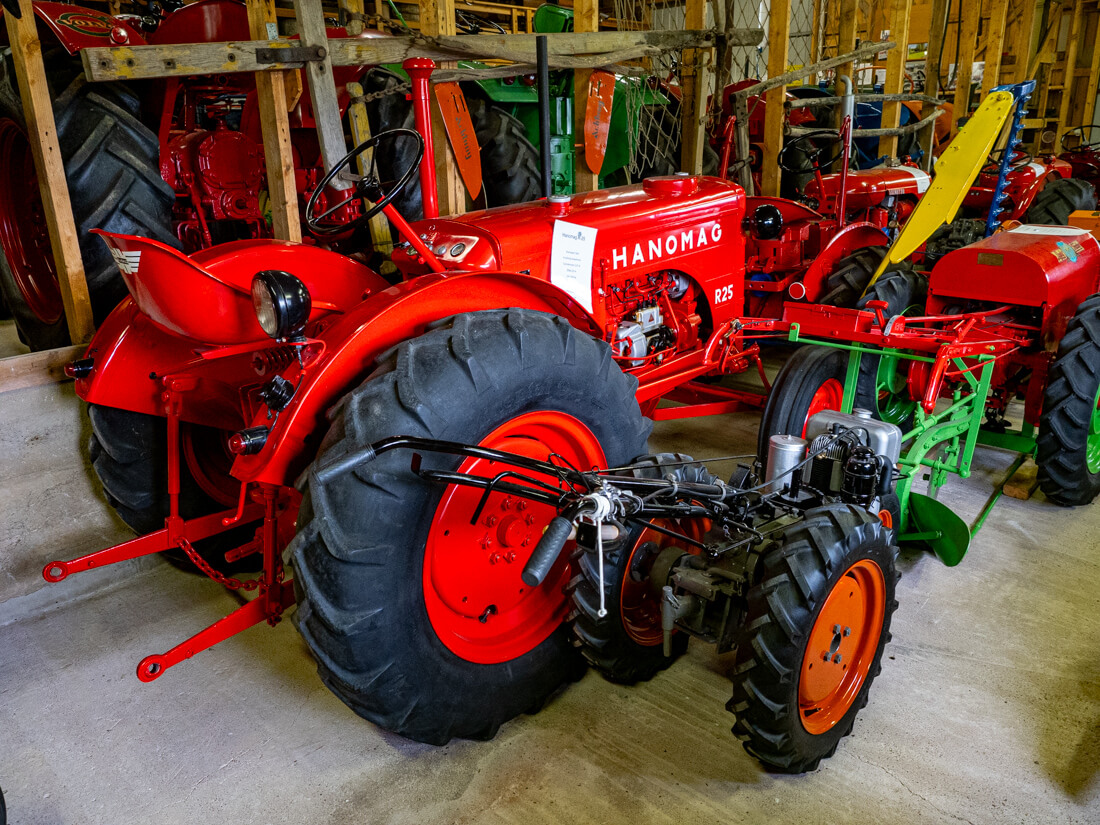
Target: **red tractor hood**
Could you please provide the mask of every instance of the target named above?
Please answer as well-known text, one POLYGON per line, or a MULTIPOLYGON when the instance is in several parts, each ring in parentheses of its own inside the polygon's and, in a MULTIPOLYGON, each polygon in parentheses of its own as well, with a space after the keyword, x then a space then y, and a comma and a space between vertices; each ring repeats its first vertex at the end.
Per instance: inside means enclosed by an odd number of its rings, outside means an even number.
MULTIPOLYGON (((879 205, 888 195, 923 195, 931 183, 931 176, 922 170, 906 166, 898 166, 849 171, 847 178, 846 210, 865 209, 879 205)), ((821 204, 836 198, 839 193, 841 174, 835 173, 821 177, 821 186, 816 179, 806 183, 805 195, 821 204)))
MULTIPOLYGON (((741 222, 745 213, 745 195, 738 184, 711 177, 693 176, 671 176, 646 179, 642 184, 581 194, 565 198, 473 212, 454 218, 419 221, 412 226, 448 269, 519 272, 552 282, 566 290, 599 319, 602 301, 592 299, 605 286, 665 269, 710 274, 743 266, 744 254, 741 222)), ((407 277, 428 271, 408 245, 394 250, 393 261, 407 277)))

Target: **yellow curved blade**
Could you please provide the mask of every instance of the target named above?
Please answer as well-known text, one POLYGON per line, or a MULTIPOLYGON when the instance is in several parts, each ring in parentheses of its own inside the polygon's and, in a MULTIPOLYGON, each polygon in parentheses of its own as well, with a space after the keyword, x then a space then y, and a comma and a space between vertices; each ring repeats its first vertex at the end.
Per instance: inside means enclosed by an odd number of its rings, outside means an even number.
POLYGON ((1011 92, 1001 91, 988 94, 977 110, 936 162, 934 180, 892 245, 868 285, 868 290, 888 266, 906 259, 942 225, 953 219, 963 200, 989 155, 1006 120, 1012 115, 1015 99, 1011 92))

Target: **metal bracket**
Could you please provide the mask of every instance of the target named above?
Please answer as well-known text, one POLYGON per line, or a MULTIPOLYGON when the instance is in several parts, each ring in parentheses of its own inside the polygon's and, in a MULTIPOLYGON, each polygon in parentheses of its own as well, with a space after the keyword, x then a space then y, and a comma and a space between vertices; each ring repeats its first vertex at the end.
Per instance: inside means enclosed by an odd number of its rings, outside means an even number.
POLYGON ((324 60, 328 53, 324 46, 295 46, 282 48, 256 48, 256 62, 260 64, 282 64, 316 62, 324 60))

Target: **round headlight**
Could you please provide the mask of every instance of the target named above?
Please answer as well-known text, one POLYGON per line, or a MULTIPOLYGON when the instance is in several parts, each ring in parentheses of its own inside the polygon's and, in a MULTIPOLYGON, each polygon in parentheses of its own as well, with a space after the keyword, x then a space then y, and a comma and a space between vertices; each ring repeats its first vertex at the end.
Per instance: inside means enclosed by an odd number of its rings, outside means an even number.
POLYGON ((784 224, 782 213, 774 204, 764 204, 756 207, 751 219, 752 230, 760 240, 775 240, 782 235, 784 224))
POLYGON ((277 341, 301 338, 312 307, 311 297, 306 287, 298 278, 284 271, 269 270, 259 272, 254 276, 251 287, 252 299, 258 322, 265 333, 277 341))

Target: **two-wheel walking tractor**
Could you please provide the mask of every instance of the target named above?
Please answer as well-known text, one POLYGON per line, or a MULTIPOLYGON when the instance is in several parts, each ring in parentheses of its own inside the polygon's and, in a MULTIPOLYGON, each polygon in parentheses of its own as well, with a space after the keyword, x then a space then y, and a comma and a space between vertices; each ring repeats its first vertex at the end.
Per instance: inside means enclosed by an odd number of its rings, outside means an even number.
MULTIPOLYGON (((391 204, 415 174, 415 162, 388 188, 373 173, 352 178, 362 222, 383 210, 407 241, 394 258, 405 279, 394 286, 354 259, 322 249, 267 240, 237 241, 187 256, 156 240, 101 232, 131 293, 102 324, 84 357, 68 368, 90 409, 92 462, 109 501, 141 537, 89 556, 45 565, 46 580, 162 551, 256 598, 170 651, 141 660, 137 677, 152 682, 179 662, 262 621, 275 624, 290 605, 325 683, 356 712, 390 730, 425 742, 491 737, 502 723, 541 704, 589 663, 621 682, 647 678, 683 651, 689 634, 737 651, 731 707, 749 751, 779 770, 809 770, 849 731, 877 669, 894 605, 893 531, 905 522, 912 474, 895 479, 902 434, 896 425, 818 406, 806 433, 822 436, 794 461, 766 460, 722 483, 686 457, 646 456, 647 415, 659 419, 761 407, 763 396, 693 381, 760 366, 750 333, 852 340, 882 348, 905 346, 932 360, 928 393, 958 376, 960 398, 946 414, 924 405, 920 427, 948 416, 955 437, 972 439, 976 420, 955 421, 971 381, 987 388, 999 355, 1022 348, 1027 331, 988 308, 960 316, 959 327, 887 317, 880 303, 866 311, 793 305, 797 319, 742 318, 749 262, 785 261, 817 251, 806 273, 823 266, 818 213, 774 199, 748 201, 738 185, 714 178, 671 175, 620 188, 408 225, 391 204)), ((422 141, 415 132, 399 130, 368 140, 328 174, 333 176, 386 141, 422 141)), ((315 224, 343 203, 320 205, 312 198, 305 219, 315 224)), ((1078 262, 1092 266, 1094 249, 1079 242, 1078 262)), ((1058 313, 1073 299, 1059 292, 1058 313)), ((855 388, 858 363, 845 376, 855 388)))

